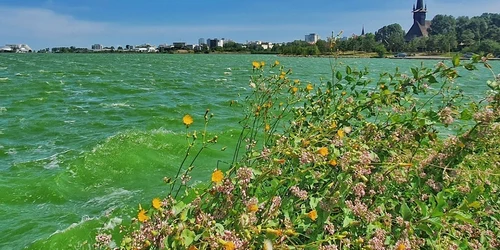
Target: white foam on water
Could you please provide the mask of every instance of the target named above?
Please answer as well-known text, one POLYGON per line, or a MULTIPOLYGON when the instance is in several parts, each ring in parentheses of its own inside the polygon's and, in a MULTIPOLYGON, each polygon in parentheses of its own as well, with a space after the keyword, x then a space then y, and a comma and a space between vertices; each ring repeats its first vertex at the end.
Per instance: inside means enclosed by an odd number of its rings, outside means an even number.
POLYGON ((58 162, 57 157, 53 157, 49 163, 44 166, 44 169, 51 170, 51 169, 55 169, 59 168, 59 160, 58 162))
POLYGON ((7 77, 2 77, 4 78, 0 78, 0 81, 7 81, 10 79, 7 77))
POLYGON ((111 204, 115 201, 118 201, 123 200, 123 197, 131 197, 134 192, 121 188, 119 188, 114 190, 110 193, 103 196, 97 197, 91 199, 85 203, 88 206, 93 206, 91 207, 98 206, 100 207, 105 206, 111 204))
POLYGON ((8 149, 7 154, 10 155, 16 155, 17 154, 17 150, 13 148, 9 148, 11 149, 8 149))
POLYGON ((0 115, 4 113, 5 112, 7 112, 7 108, 5 107, 0 107, 0 115))

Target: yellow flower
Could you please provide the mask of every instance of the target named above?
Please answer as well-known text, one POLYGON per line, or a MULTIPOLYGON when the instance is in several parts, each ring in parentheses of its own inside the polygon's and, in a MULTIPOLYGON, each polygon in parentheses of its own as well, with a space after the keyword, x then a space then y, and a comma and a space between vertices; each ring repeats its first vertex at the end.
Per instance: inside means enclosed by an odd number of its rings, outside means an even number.
POLYGON ((405 250, 406 248, 406 246, 402 243, 398 245, 397 250, 405 250))
POLYGON ((261 68, 261 64, 259 62, 255 61, 253 61, 252 64, 253 68, 256 69, 261 68))
POLYGON ((334 166, 338 165, 337 164, 337 161, 334 159, 333 159, 329 161, 329 165, 334 166))
POLYGON ((137 217, 140 222, 144 222, 148 220, 149 220, 149 216, 146 215, 146 210, 142 209, 141 209, 138 214, 137 217))
POLYGON ((287 161, 284 159, 274 159, 274 163, 275 162, 279 164, 283 164, 287 161))
POLYGON ((247 207, 247 208, 249 212, 257 212, 258 210, 258 205, 256 204, 252 204, 247 207))
POLYGON ((235 250, 236 248, 234 243, 230 241, 226 241, 228 242, 224 243, 224 249, 227 250, 235 250))
POLYGON ((318 217, 317 212, 316 210, 314 210, 310 211, 307 215, 311 220, 315 221, 317 218, 318 217))
POLYGON ((297 87, 293 87, 292 90, 293 93, 295 93, 299 90, 298 89, 297 87))
POLYGON ((282 236, 283 234, 282 230, 278 229, 267 228, 266 231, 266 233, 272 234, 276 236, 282 236))
POLYGON ((214 171, 211 178, 212 180, 212 182, 214 182, 218 184, 219 183, 221 183, 224 177, 224 175, 222 171, 221 170, 217 170, 215 171, 214 171))
POLYGON ((343 137, 344 139, 345 133, 343 129, 339 129, 337 132, 337 134, 341 140, 343 137))
POLYGON ((294 80, 295 85, 296 84, 299 84, 301 82, 299 81, 301 80, 298 79, 294 80))
POLYGON ((152 200, 152 204, 154 208, 158 210, 162 207, 162 203, 160 199, 159 198, 155 198, 152 200))
POLYGON ((190 250, 198 250, 198 248, 196 246, 192 245, 187 249, 190 250))
POLYGON ((193 118, 190 115, 186 114, 183 118, 183 123, 187 126, 185 127, 189 127, 193 122, 193 118))
POLYGON ((264 67, 266 63, 263 61, 260 62, 261 67, 264 67))
POLYGON ((265 125, 265 130, 266 132, 270 130, 270 125, 268 124, 265 125))
POLYGON ((312 84, 308 84, 306 88, 307 91, 310 91, 314 89, 313 85, 312 84))
POLYGON ((274 66, 278 66, 280 63, 277 59, 274 63, 274 66))
POLYGON ((319 154, 325 157, 329 154, 329 152, 328 148, 324 147, 323 147, 319 149, 318 152, 319 154))

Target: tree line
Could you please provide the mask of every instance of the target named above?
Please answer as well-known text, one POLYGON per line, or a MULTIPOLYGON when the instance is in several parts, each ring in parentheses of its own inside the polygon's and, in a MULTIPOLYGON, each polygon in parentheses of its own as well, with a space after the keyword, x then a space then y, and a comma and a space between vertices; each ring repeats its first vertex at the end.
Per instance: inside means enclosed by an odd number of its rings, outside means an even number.
POLYGON ((419 37, 407 42, 405 40, 405 30, 397 23, 388 25, 379 29, 375 34, 371 33, 361 36, 353 36, 349 38, 339 39, 330 38, 327 40, 319 40, 314 44, 310 44, 303 41, 296 41, 285 44, 277 49, 279 53, 291 55, 311 55, 328 54, 334 52, 344 52, 353 51, 374 52, 381 56, 388 52, 392 53, 403 52, 415 53, 420 52, 431 53, 464 52, 462 53, 471 52, 479 54, 486 54, 491 53, 495 55, 500 55, 500 14, 494 13, 485 13, 480 16, 476 16, 471 18, 463 16, 456 18, 450 15, 437 15, 432 19, 430 28, 428 30, 429 37, 419 37))

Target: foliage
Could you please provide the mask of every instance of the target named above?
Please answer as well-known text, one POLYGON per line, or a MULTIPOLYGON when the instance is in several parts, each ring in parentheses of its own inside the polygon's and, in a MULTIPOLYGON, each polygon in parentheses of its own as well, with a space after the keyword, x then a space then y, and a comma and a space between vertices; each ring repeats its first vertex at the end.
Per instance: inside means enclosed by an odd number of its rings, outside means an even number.
POLYGON ((380 41, 386 46, 387 50, 394 52, 402 51, 404 47, 405 43, 404 38, 405 32, 399 24, 390 24, 392 25, 385 26, 381 28, 375 33, 375 37, 377 41, 380 41))
MULTIPOLYGON (((176 177, 169 181, 171 193, 159 203, 157 198, 149 205, 140 206, 135 220, 130 227, 120 227, 125 235, 115 239, 120 249, 415 249, 455 249, 475 248, 498 249, 500 245, 499 165, 500 113, 500 79, 494 78, 487 83, 491 90, 483 100, 468 99, 457 87, 458 67, 474 70, 479 62, 491 69, 487 61, 475 56, 471 63, 462 64, 457 56, 450 64, 440 63, 433 68, 421 67, 411 69, 411 75, 402 74, 398 69, 393 73, 381 73, 374 82, 367 69, 360 70, 334 63, 331 82, 315 84, 294 79, 292 72, 277 61, 271 64, 252 62, 254 73, 250 82, 251 94, 245 98, 241 133, 229 169, 216 168, 205 185, 189 185, 188 178, 194 162, 203 149, 217 142, 217 137, 207 138, 206 129, 211 117, 208 110, 204 115, 205 128, 200 137, 188 128, 198 118, 184 115, 188 145, 187 152, 176 177), (198 152, 192 153, 195 144, 202 144, 198 152), (453 128, 457 135, 452 135, 445 127, 453 128)), ((114 246, 110 231, 103 230, 97 237, 96 247, 106 249, 114 246)))

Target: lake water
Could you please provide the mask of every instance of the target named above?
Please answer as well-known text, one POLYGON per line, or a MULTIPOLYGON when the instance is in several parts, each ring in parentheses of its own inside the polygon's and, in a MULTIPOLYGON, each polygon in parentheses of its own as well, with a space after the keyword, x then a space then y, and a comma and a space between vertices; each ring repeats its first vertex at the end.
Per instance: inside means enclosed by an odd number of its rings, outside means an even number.
MULTIPOLYGON (((41 248, 50 249, 65 248, 72 243, 93 239, 95 230, 100 225, 99 218, 110 215, 127 220, 140 202, 145 203, 167 192, 163 177, 174 176, 186 148, 185 131, 182 121, 183 114, 191 113, 195 121, 192 129, 201 130, 204 111, 209 108, 214 115, 209 131, 219 134, 219 143, 205 152, 193 174, 195 180, 208 180, 218 161, 231 158, 231 150, 221 151, 223 147, 231 148, 240 129, 241 107, 230 104, 232 100, 240 100, 247 94, 252 61, 265 61, 269 65, 278 59, 285 67, 293 69, 292 79, 299 79, 317 84, 328 80, 331 75, 330 65, 331 59, 283 57, 264 55, 179 55, 145 54, 0 54, 0 249, 41 248)), ((394 71, 399 66, 403 72, 410 72, 410 67, 423 64, 432 68, 438 61, 371 59, 338 59, 354 68, 368 68, 375 79, 382 70, 394 71)), ((470 95, 480 97, 487 91, 485 81, 492 75, 483 69, 477 72, 467 72, 456 82, 470 95)), ((494 62, 494 68, 500 68, 500 63, 494 62)))

